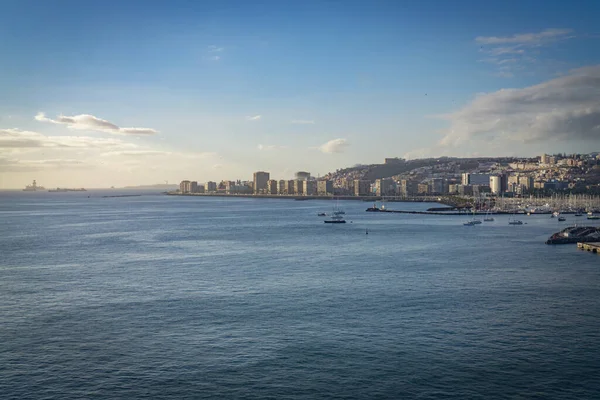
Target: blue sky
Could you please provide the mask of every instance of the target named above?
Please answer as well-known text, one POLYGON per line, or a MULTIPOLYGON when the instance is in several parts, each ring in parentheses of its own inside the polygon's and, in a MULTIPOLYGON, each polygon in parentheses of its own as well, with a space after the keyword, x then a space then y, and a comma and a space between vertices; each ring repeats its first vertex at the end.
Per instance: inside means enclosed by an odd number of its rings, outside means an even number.
POLYGON ((490 155, 527 155, 556 151, 587 151, 598 142, 598 84, 600 3, 596 1, 469 2, 335 1, 96 1, 4 1, 0 3, 0 91, 0 187, 19 187, 34 177, 48 185, 102 186, 196 179, 249 179, 254 170, 269 170, 275 178, 287 178, 300 169, 319 174, 358 163, 376 163, 389 156, 490 155), (564 98, 566 93, 589 93, 586 98, 564 98))

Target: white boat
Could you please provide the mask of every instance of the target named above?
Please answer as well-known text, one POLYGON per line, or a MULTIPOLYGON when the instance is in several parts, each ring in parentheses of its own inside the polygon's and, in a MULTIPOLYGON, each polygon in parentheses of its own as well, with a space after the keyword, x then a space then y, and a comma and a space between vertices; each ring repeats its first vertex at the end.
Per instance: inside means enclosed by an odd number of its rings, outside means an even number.
POLYGON ((492 211, 488 210, 485 217, 484 217, 483 221, 486 222, 491 222, 495 221, 494 217, 491 216, 491 212, 492 211))

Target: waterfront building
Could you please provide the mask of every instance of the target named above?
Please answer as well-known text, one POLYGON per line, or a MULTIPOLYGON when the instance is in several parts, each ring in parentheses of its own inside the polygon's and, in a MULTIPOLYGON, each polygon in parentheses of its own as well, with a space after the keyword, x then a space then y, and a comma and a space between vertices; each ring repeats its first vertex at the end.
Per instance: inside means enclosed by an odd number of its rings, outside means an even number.
POLYGON ((321 180, 317 182, 317 191, 318 195, 329 195, 333 194, 333 182, 328 180, 321 180))
POLYGON ((303 194, 303 181, 297 179, 293 181, 294 183, 294 194, 299 195, 303 194))
POLYGON ((278 190, 278 181, 274 180, 270 179, 272 180, 268 180, 267 185, 267 194, 274 195, 276 195, 278 190))
POLYGON ((198 185, 197 181, 191 181, 190 184, 190 193, 199 193, 198 189, 198 185))
POLYGON ((287 195, 291 195, 295 194, 295 180, 290 180, 286 181, 286 188, 285 190, 287 195))
MULTIPOLYGON (((199 184, 196 183, 196 187, 195 188, 192 192, 192 193, 196 193, 203 194, 205 193, 205 185, 199 184)), ((192 183, 194 183, 193 181, 192 183)))
POLYGON ((259 171, 254 173, 253 186, 253 190, 255 194, 264 193, 267 191, 267 182, 268 182, 270 178, 270 174, 267 172, 261 171, 259 171))
POLYGON ((210 181, 206 183, 206 191, 210 193, 216 192, 217 190, 217 186, 216 182, 210 181))
POLYGON ((354 192, 355 196, 363 196, 370 195, 371 186, 371 182, 368 180, 360 180, 356 179, 358 180, 354 180, 354 192))
POLYGON ((302 180, 303 186, 303 191, 304 195, 316 195, 317 191, 317 182, 314 180, 304 180, 303 182, 302 180))
POLYGON ((180 193, 190 193, 191 189, 191 182, 188 180, 184 180, 180 182, 180 184, 179 189, 180 193))
POLYGON ((285 180, 279 180, 278 185, 278 194, 282 195, 287 194, 288 194, 286 188, 287 190, 287 185, 285 180))

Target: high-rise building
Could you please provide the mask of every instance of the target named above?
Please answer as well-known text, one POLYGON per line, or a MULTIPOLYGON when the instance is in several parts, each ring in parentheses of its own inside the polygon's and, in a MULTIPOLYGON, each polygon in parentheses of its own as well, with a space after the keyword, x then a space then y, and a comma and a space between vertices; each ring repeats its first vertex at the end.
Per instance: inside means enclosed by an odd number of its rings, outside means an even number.
POLYGON ((437 194, 444 194, 448 192, 447 183, 446 179, 440 178, 433 178, 431 182, 431 192, 437 194))
POLYGON ((191 191, 191 182, 188 180, 184 180, 180 182, 180 186, 179 189, 180 193, 190 193, 191 191))
POLYGON ((491 193, 496 195, 502 193, 501 177, 499 176, 490 176, 490 185, 491 193))
POLYGON ((294 180, 294 194, 299 195, 304 193, 303 189, 303 181, 301 180, 294 180))
POLYGON ((267 182, 268 182, 270 178, 270 174, 267 172, 261 171, 259 171, 254 173, 253 185, 253 189, 255 194, 264 193, 267 191, 267 182))
POLYGON ((490 182, 489 180, 490 176, 490 174, 473 173, 463 173, 462 176, 462 184, 465 185, 482 185, 489 186, 490 182))
POLYGON ((200 184, 199 186, 196 182, 196 187, 194 191, 191 193, 197 193, 204 194, 205 192, 205 186, 200 184))
POLYGON ((216 182, 209 181, 206 185, 206 191, 212 193, 217 191, 217 186, 216 182))
POLYGON ((370 195, 371 182, 368 180, 354 180, 354 192, 355 196, 363 196, 370 195))
POLYGON ((382 196, 395 194, 396 190, 395 183, 392 179, 388 178, 383 178, 381 179, 377 179, 375 182, 375 191, 376 195, 382 196))
POLYGON ((318 195, 329 195, 333 194, 333 185, 332 181, 326 180, 321 180, 317 182, 317 191, 318 195))
POLYGON ((543 164, 548 164, 548 158, 549 158, 547 154, 542 154, 540 159, 540 163, 543 164))
POLYGON ((295 180, 288 180, 286 183, 286 194, 291 195, 295 194, 295 180))
POLYGON ((286 188, 286 181, 284 180, 279 180, 278 185, 278 194, 282 195, 287 194, 288 194, 286 188))
POLYGON ((414 195, 417 191, 417 186, 416 182, 404 179, 400 181, 399 191, 400 195, 405 196, 409 196, 414 195))
POLYGON ((302 181, 303 185, 303 191, 304 195, 316 195, 317 191, 317 181, 313 180, 304 180, 306 181, 302 181))
POLYGON ((197 181, 191 181, 190 184, 190 193, 199 193, 198 189, 198 185, 197 181))
POLYGON ((278 181, 274 180, 269 180, 267 183, 267 194, 275 195, 277 194, 278 186, 278 181))

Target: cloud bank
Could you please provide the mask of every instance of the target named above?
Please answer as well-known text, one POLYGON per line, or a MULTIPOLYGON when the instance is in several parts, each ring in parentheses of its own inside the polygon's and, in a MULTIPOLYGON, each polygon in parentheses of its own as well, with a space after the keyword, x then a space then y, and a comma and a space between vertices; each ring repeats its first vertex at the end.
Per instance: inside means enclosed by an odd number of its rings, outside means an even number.
POLYGON ((55 124, 62 124, 72 129, 98 131, 114 134, 127 135, 152 135, 159 132, 150 128, 138 128, 134 127, 128 128, 122 128, 108 121, 89 114, 82 114, 74 116, 65 116, 61 115, 54 119, 46 117, 44 113, 40 112, 35 117, 36 120, 42 122, 47 122, 55 124))
POLYGON ((508 140, 527 143, 550 140, 600 140, 600 65, 570 71, 567 75, 536 85, 520 89, 503 89, 492 93, 479 95, 469 104, 461 110, 441 117, 451 122, 449 129, 443 131, 444 136, 439 144, 443 146, 456 146, 471 140, 508 140))

